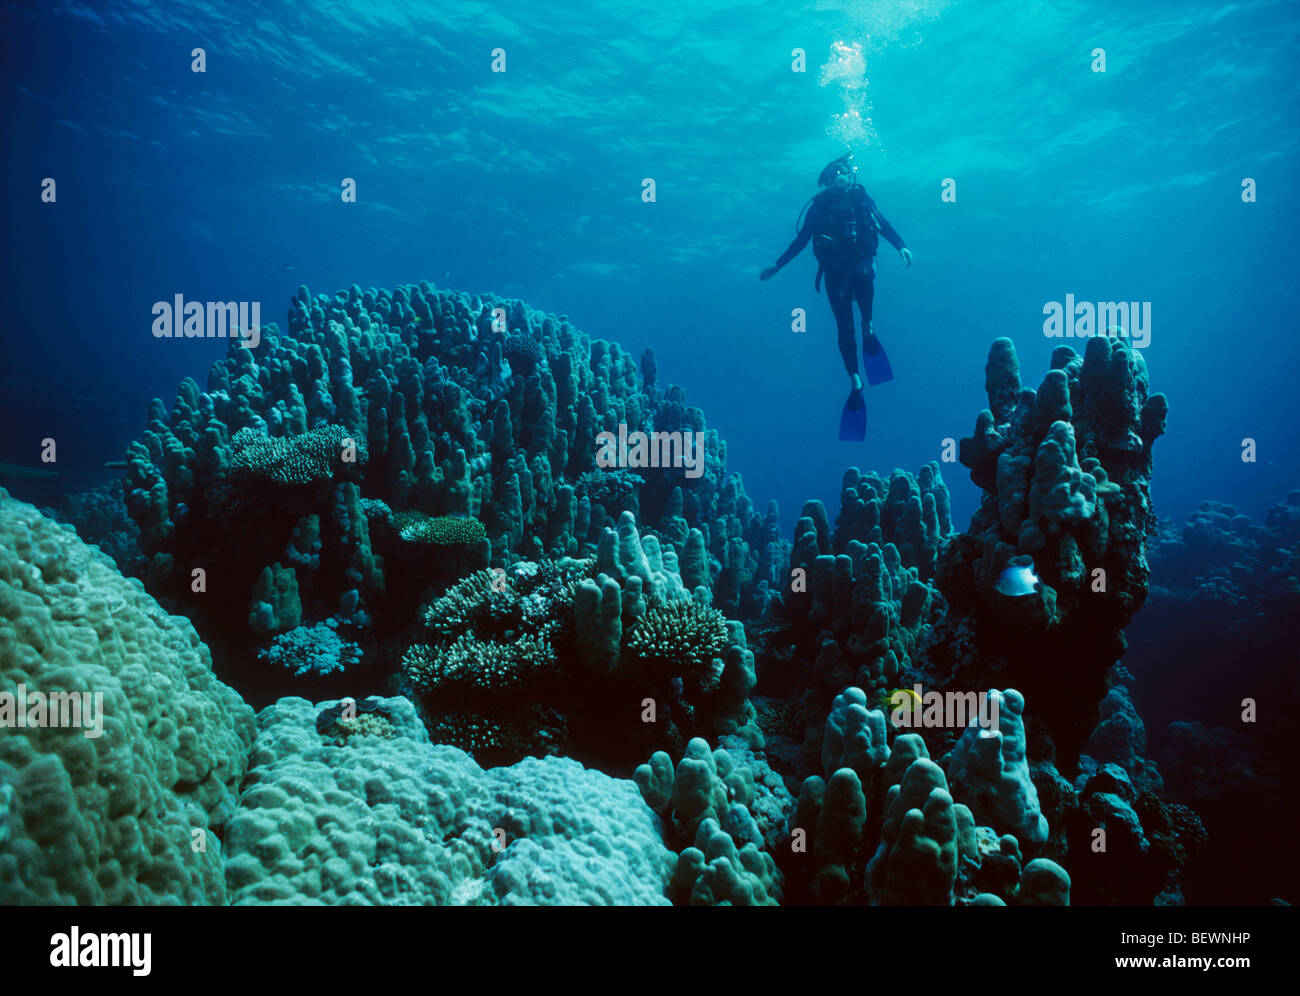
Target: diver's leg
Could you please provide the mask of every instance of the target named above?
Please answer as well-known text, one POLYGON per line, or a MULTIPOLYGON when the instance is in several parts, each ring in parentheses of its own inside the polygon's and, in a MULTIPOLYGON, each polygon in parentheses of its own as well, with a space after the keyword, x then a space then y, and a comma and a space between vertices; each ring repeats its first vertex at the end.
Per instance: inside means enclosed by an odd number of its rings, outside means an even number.
POLYGON ((861 318, 864 349, 871 353, 876 352, 872 324, 873 314, 875 265, 873 259, 864 270, 854 274, 854 295, 858 302, 861 318))
POLYGON ((852 307, 852 294, 851 275, 839 273, 828 267, 825 272, 825 282, 827 294, 836 323, 839 348, 846 371, 852 379, 858 376, 858 362, 856 353, 852 307))
POLYGON ((852 306, 853 296, 852 273, 827 269, 825 274, 827 292, 836 322, 839 347, 845 368, 850 376, 850 390, 841 412, 839 439, 843 441, 861 442, 865 438, 866 414, 862 380, 859 375, 855 343, 852 306))
POLYGON ((873 386, 883 384, 893 380, 894 375, 889 360, 879 339, 875 336, 872 324, 872 311, 874 296, 874 261, 855 275, 854 294, 859 304, 862 318, 863 340, 863 365, 867 381, 873 386))

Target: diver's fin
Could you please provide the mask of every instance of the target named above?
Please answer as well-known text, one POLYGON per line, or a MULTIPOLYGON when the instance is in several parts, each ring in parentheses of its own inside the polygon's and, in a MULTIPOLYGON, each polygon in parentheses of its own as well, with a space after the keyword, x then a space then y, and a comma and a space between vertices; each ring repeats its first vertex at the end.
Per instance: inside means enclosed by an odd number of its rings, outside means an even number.
POLYGON ((868 383, 873 386, 879 385, 892 380, 894 376, 891 365, 883 346, 878 337, 872 333, 865 337, 863 343, 863 354, 864 368, 868 383))
POLYGON ((864 441, 866 432, 866 410, 864 397, 861 389, 856 389, 851 391, 844 405, 842 412, 839 433, 839 440, 844 441, 864 441))

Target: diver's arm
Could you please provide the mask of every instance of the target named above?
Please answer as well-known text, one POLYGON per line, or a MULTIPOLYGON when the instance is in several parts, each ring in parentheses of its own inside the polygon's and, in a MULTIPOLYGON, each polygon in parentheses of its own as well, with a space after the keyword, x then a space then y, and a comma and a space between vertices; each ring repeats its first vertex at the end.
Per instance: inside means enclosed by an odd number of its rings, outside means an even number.
MULTIPOLYGON (((804 226, 789 246, 777 260, 775 265, 779 268, 784 267, 797 256, 810 241, 813 229, 806 218, 804 226)), ((810 218, 813 212, 809 211, 810 218)))
POLYGON ((760 280, 768 279, 795 258, 809 242, 815 229, 814 219, 819 211, 819 206, 815 201, 805 216, 804 223, 795 238, 774 264, 760 273, 760 280))
POLYGON ((901 251, 907 248, 903 240, 891 224, 879 210, 873 200, 870 204, 870 208, 878 222, 879 231, 896 250, 901 251))
POLYGON ((912 260, 912 253, 892 225, 879 210, 874 201, 869 199, 869 209, 875 217, 880 232, 893 247, 899 252, 901 257, 909 268, 912 260))

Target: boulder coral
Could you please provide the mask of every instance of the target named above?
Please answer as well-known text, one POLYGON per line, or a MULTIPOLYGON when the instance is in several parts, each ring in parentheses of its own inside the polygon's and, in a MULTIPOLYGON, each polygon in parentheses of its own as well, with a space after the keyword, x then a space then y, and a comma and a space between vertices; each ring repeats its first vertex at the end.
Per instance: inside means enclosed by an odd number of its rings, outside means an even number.
POLYGON ((104 553, 83 543, 69 527, 58 524, 0 490, 0 698, 74 696, 88 711, 60 712, 60 724, 16 727, 13 716, 4 716, 0 744, 0 905, 52 905, 223 904, 226 900, 222 836, 234 811, 254 732, 252 708, 213 675, 210 653, 187 620, 167 614, 136 582, 125 579, 104 553), (63 721, 79 717, 83 728, 67 728, 63 721))
POLYGON ((658 821, 631 784, 559 757, 530 758, 510 767, 483 770, 456 747, 432 745, 410 702, 402 698, 366 699, 364 715, 381 716, 339 738, 337 718, 320 727, 320 720, 337 713, 341 703, 285 698, 257 714, 258 731, 238 809, 227 827, 225 873, 230 901, 235 904, 361 905, 664 905, 674 860, 660 838, 658 821))

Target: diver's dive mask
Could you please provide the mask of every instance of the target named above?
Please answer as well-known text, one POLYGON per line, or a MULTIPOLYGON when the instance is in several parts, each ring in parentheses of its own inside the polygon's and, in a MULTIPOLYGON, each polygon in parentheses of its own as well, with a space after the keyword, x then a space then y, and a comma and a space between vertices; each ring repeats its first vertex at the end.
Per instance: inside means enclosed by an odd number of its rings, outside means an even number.
POLYGON ((823 171, 818 184, 823 187, 834 187, 841 190, 845 190, 857 184, 856 174, 857 168, 852 162, 852 154, 848 153, 829 164, 823 171))

